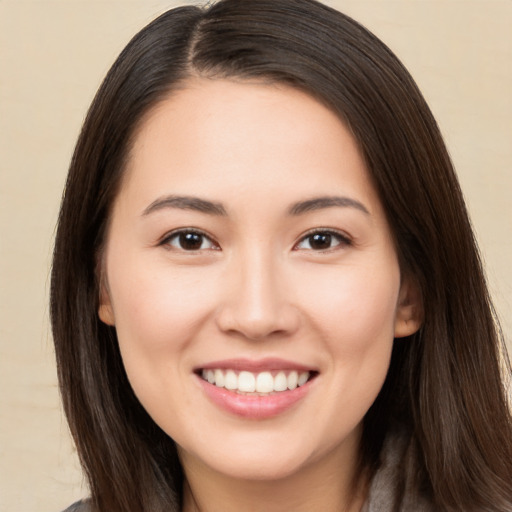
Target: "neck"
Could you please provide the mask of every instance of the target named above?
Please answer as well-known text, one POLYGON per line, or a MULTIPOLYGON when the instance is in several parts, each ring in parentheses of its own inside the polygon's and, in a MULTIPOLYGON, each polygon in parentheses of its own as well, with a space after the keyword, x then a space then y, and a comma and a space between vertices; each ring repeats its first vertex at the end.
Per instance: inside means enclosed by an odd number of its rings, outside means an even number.
POLYGON ((365 500, 367 482, 363 472, 358 471, 357 444, 356 450, 335 450, 320 460, 307 465, 292 475, 277 479, 267 480, 247 480, 234 478, 217 472, 186 455, 182 454, 186 478, 183 493, 183 512, 237 512, 244 510, 255 512, 281 512, 286 509, 296 512, 310 512, 315 509, 324 512, 359 512, 365 500))

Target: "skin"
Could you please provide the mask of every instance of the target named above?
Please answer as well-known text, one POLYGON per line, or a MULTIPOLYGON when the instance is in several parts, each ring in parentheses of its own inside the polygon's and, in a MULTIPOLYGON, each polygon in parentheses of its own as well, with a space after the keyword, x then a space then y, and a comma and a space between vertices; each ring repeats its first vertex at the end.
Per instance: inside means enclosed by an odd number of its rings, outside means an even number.
POLYGON ((362 419, 379 392, 387 372, 394 337, 406 336, 418 330, 420 319, 417 289, 401 274, 388 222, 353 137, 335 114, 307 94, 287 86, 219 80, 193 79, 150 111, 139 127, 118 197, 115 202, 103 258, 103 282, 99 313, 101 320, 116 327, 125 368, 136 395, 157 424, 176 441, 186 476, 184 511, 359 510, 364 499, 364 481, 354 482, 362 419), (281 358, 313 368, 318 372, 304 397, 287 411, 267 419, 246 419, 219 408, 205 394, 194 371, 208 362, 236 358, 259 360, 270 357, 281 358), (185 196, 213 202, 226 213, 219 215, 163 201, 167 196, 185 196), (307 200, 334 196, 350 199, 347 203, 291 214, 292 206, 307 200), (174 230, 191 228, 202 233, 197 251, 182 245, 174 230), (321 231, 325 244, 317 247, 310 236, 313 229, 321 231))

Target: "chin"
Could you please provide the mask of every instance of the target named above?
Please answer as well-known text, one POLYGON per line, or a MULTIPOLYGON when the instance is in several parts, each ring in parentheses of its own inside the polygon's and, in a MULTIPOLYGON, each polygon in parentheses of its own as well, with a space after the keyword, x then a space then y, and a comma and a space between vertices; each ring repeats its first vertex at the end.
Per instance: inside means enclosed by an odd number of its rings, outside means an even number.
POLYGON ((315 450, 315 443, 310 441, 315 441, 314 437, 303 435, 296 439, 289 435, 282 435, 278 436, 260 432, 259 435, 245 436, 227 436, 228 443, 215 443, 213 438, 209 446, 187 452, 180 448, 180 457, 185 464, 193 459, 201 465, 210 471, 231 479, 258 482, 272 481, 274 482, 307 473, 316 466, 320 466, 329 459, 338 458, 339 445, 328 443, 319 449, 317 440, 315 450))
POLYGON ((298 474, 307 466, 306 461, 300 461, 289 459, 270 457, 254 459, 246 459, 244 456, 244 460, 227 460, 222 463, 218 463, 210 467, 216 472, 223 475, 229 479, 258 482, 276 482, 298 474))
POLYGON ((252 459, 239 460, 227 461, 220 470, 227 476, 241 480, 254 481, 278 481, 299 473, 307 466, 307 460, 299 460, 295 457, 284 457, 281 455, 277 457, 269 456, 252 459))

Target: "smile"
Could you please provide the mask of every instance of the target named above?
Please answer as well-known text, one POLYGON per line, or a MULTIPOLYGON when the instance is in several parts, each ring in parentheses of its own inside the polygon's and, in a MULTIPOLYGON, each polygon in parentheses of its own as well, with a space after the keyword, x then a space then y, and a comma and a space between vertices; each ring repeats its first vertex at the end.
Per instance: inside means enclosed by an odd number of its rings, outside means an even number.
POLYGON ((222 388, 242 394, 250 394, 263 396, 295 389, 306 384, 312 375, 312 372, 306 371, 287 370, 275 371, 264 371, 256 373, 245 371, 237 371, 233 369, 203 369, 201 372, 202 379, 217 387, 222 388))
POLYGON ((225 412, 248 420, 265 420, 278 416, 295 407, 306 399, 315 385, 320 372, 315 368, 307 367, 301 364, 281 359, 268 358, 263 360, 253 361, 246 359, 234 359, 212 362, 196 368, 194 372, 198 382, 206 397, 215 405, 225 412))

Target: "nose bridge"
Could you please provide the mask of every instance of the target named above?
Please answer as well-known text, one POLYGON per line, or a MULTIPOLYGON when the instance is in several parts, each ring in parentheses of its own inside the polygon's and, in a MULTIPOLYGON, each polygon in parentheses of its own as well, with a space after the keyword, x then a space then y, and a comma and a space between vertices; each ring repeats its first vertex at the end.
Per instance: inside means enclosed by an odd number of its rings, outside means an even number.
POLYGON ((259 251, 245 256, 245 262, 241 264, 241 282, 238 292, 241 308, 245 315, 251 318, 258 319, 270 318, 280 298, 280 291, 279 282, 275 259, 269 256, 268 251, 259 251))
POLYGON ((220 315, 220 327, 226 331, 235 331, 250 339, 260 339, 276 333, 286 334, 291 332, 296 328, 297 320, 296 315, 287 295, 287 288, 279 259, 267 244, 258 244, 256 248, 254 244, 240 252, 230 266, 229 271, 231 275, 231 285, 220 315))

